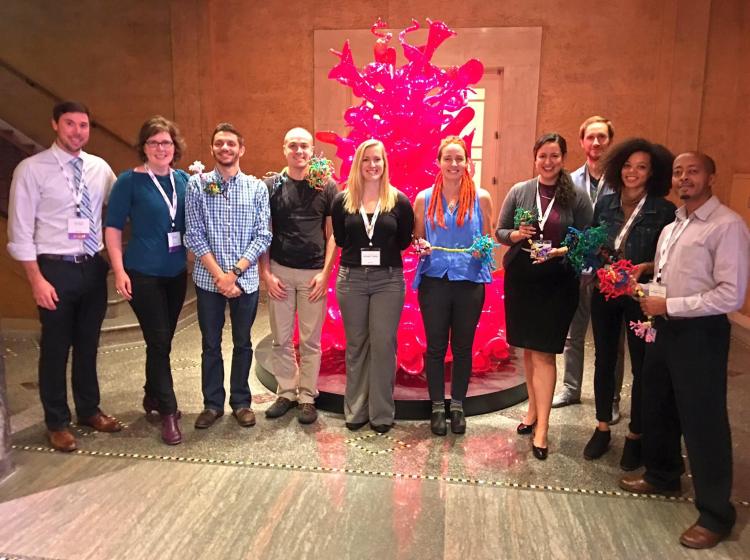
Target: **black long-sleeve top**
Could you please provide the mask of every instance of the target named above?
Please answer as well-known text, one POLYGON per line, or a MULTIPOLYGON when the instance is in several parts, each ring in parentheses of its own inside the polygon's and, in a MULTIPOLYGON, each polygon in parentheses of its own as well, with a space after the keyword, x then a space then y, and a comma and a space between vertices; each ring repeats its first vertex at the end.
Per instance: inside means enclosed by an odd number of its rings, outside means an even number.
MULTIPOLYGON (((381 251, 380 266, 385 267, 403 267, 401 252, 408 247, 411 241, 414 224, 414 213, 410 202, 404 194, 398 192, 396 204, 390 211, 380 213, 375 225, 372 241, 372 247, 381 251)), ((367 235, 363 219, 359 212, 352 214, 347 213, 344 207, 344 193, 342 192, 335 197, 332 208, 332 223, 335 240, 337 245, 342 248, 340 264, 344 266, 355 267, 361 266, 361 250, 370 248, 370 240, 367 235)), ((372 219, 372 214, 368 214, 368 218, 372 219)))

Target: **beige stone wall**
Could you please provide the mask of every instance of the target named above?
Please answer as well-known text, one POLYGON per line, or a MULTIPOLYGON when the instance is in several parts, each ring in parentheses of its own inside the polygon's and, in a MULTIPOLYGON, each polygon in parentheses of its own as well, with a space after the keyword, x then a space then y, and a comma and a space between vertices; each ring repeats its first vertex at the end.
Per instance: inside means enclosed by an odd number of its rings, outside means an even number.
MULTIPOLYGON (((593 14, 589 0, 474 0, 352 1, 318 0, 254 1, 174 0, 167 2, 100 0, 63 1, 43 0, 5 0, 0 21, 0 48, 3 58, 40 83, 66 97, 78 97, 90 103, 98 119, 128 140, 132 139, 143 119, 157 112, 178 119, 190 145, 185 160, 210 158, 207 146, 210 131, 219 120, 231 120, 247 135, 249 144, 242 168, 256 175, 281 166, 280 141, 285 130, 295 125, 313 127, 313 32, 317 29, 367 29, 379 15, 394 28, 404 28, 412 17, 442 19, 454 27, 542 27, 542 43, 539 96, 535 134, 554 129, 574 140, 580 120, 593 113, 607 114, 616 123, 618 140, 635 134, 665 143, 675 151, 698 147, 715 155, 720 171, 717 193, 723 200, 743 204, 748 197, 731 191, 735 174, 750 174, 750 161, 742 149, 750 139, 750 8, 744 0, 637 0, 597 3, 593 14)), ((24 105, 0 103, 0 118, 9 112, 21 125, 46 120, 46 116, 28 111, 24 105)), ((583 156, 572 141, 569 168, 579 165, 583 156)), ((112 166, 121 169, 130 165, 127 155, 118 154, 112 166)), ((750 297, 745 312, 750 314, 750 297)))

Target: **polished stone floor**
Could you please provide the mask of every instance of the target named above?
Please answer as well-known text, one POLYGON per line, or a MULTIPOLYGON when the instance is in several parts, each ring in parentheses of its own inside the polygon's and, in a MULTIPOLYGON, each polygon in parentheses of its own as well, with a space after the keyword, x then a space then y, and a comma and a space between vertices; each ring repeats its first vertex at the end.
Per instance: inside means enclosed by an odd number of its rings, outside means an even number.
MULTIPOLYGON (((301 426, 292 414, 270 422, 260 413, 256 428, 240 428, 228 413, 210 430, 197 431, 191 426, 200 409, 200 335, 196 324, 190 324, 176 334, 173 355, 176 388, 183 417, 184 444, 172 448, 159 443, 158 430, 139 410, 144 358, 143 344, 102 348, 99 361, 103 408, 128 426, 118 434, 101 434, 78 428, 80 451, 69 455, 52 452, 46 443, 36 388, 37 345, 33 338, 6 336, 2 346, 7 376, 16 472, 0 485, 0 558, 108 559, 173 558, 480 558, 692 558, 750 558, 750 451, 750 414, 744 404, 750 401, 750 349, 734 340, 730 360, 730 409, 735 451, 734 499, 740 518, 731 538, 711 551, 698 553, 681 548, 676 537, 697 518, 689 492, 679 499, 631 496, 617 489, 618 463, 628 415, 614 429, 613 447, 600 461, 585 462, 581 452, 594 426, 591 382, 593 350, 589 343, 583 404, 553 411, 549 460, 541 463, 530 455, 529 440, 514 434, 526 404, 487 415, 470 417, 466 436, 431 437, 428 422, 402 421, 385 437, 365 429, 352 433, 344 428, 342 416, 324 412, 314 426, 301 426)), ((275 397, 253 379, 254 409, 262 413, 275 397)), ((262 304, 252 336, 258 341, 268 332, 266 308, 262 304)), ((225 344, 225 361, 231 360, 231 348, 225 344)))

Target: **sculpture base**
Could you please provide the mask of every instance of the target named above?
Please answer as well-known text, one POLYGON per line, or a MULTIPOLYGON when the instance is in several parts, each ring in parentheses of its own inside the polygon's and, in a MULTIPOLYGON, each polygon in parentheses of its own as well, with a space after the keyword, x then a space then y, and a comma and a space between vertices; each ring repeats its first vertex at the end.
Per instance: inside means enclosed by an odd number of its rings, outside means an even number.
MULTIPOLYGON (((473 373, 467 397, 463 403, 464 412, 467 416, 489 413, 512 406, 528 398, 521 351, 511 347, 509 358, 487 372, 473 373)), ((410 375, 399 369, 394 390, 396 420, 420 420, 429 419, 431 412, 431 402, 428 395, 424 371, 418 375, 410 375)), ((343 413, 345 382, 344 351, 332 348, 323 354, 318 385, 319 394, 315 405, 322 410, 338 413, 343 413)), ((263 385, 271 391, 276 392, 277 384, 270 367, 271 339, 270 334, 256 346, 254 354, 256 361, 256 375, 263 385)), ((450 398, 450 383, 446 382, 446 399, 450 398)))

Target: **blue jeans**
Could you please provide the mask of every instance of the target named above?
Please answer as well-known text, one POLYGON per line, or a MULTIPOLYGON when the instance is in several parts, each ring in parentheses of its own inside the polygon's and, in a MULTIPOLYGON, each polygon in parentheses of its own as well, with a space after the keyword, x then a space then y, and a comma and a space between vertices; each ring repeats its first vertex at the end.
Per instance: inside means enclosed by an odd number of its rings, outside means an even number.
POLYGON ((226 394, 224 387, 224 366, 221 347, 226 305, 228 301, 232 329, 233 351, 231 368, 229 405, 234 410, 250 407, 251 397, 248 379, 252 358, 252 348, 250 333, 257 311, 258 291, 248 294, 243 294, 235 298, 227 298, 219 293, 206 291, 196 286, 198 319, 202 337, 202 361, 201 365, 202 387, 205 408, 219 411, 223 411, 226 394))

